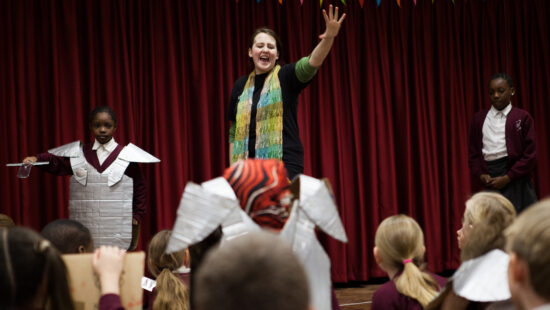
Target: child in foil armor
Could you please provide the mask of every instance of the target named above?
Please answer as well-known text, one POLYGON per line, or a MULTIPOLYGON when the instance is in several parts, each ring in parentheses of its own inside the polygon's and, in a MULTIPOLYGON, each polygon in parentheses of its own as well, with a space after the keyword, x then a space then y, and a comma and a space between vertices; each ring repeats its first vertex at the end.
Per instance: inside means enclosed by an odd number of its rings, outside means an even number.
POLYGON ((89 128, 95 138, 94 143, 82 145, 79 140, 50 150, 44 153, 24 158, 22 162, 27 164, 39 161, 47 161, 49 165, 39 166, 44 170, 56 175, 72 175, 70 182, 69 213, 70 218, 79 221, 89 229, 93 237, 95 247, 109 245, 131 250, 136 249, 139 233, 140 223, 146 211, 146 185, 140 168, 137 163, 156 163, 160 160, 131 143, 126 146, 119 145, 114 139, 113 135, 117 127, 117 119, 113 110, 106 106, 98 106, 90 113, 89 122, 89 128))

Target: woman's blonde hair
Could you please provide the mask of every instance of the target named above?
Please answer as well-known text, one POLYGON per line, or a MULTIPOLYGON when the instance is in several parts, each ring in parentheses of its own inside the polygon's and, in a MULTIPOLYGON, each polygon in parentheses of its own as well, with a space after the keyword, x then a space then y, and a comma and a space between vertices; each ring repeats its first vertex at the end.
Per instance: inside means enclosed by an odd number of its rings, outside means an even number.
POLYGON ((425 250, 424 243, 424 238, 422 230, 416 221, 410 217, 405 215, 397 215, 386 218, 380 225, 377 230, 375 238, 375 243, 382 261, 396 269, 403 270, 401 274, 393 280, 398 291, 403 294, 416 300, 424 307, 435 297, 439 289, 439 285, 430 274, 421 270, 425 250), (412 258, 412 262, 403 262, 412 258))
POLYGON ((466 208, 464 214, 464 220, 466 224, 473 225, 467 237, 463 248, 461 252, 461 260, 464 261, 478 257, 494 249, 504 249, 505 241, 504 230, 514 221, 516 214, 514 207, 510 201, 499 193, 493 192, 481 192, 472 196, 466 203, 466 208))
POLYGON ((148 266, 149 270, 156 278, 156 286, 155 290, 156 296, 153 305, 153 310, 162 309, 181 309, 185 310, 189 309, 189 292, 187 287, 178 276, 173 273, 185 264, 186 254, 185 250, 169 254, 165 254, 165 249, 172 232, 171 230, 162 230, 155 235, 149 244, 148 255, 148 266))

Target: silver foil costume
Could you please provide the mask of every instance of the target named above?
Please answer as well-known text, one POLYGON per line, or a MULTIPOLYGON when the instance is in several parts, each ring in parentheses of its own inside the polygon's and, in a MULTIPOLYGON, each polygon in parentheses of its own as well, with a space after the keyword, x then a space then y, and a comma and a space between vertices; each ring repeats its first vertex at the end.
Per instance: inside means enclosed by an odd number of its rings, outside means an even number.
MULTIPOLYGON (((346 235, 328 186, 326 182, 301 174, 293 183, 298 190, 295 197, 291 214, 279 236, 291 246, 294 252, 303 264, 310 284, 311 304, 314 308, 320 310, 331 310, 331 291, 330 260, 315 236, 314 228, 317 226, 334 238, 343 242, 347 242, 346 235)), ((178 210, 172 236, 167 246, 166 252, 170 253, 178 251, 203 240, 220 225, 222 225, 223 235, 220 247, 235 238, 261 229, 241 208, 232 188, 222 176, 199 185, 191 182, 186 185, 178 210)))
POLYGON ((49 150, 51 154, 62 157, 69 157, 73 173, 70 182, 69 209, 69 217, 80 222, 89 229, 94 241, 94 246, 111 245, 125 249, 129 247, 132 237, 132 214, 133 180, 124 173, 130 162, 152 163, 160 162, 160 160, 131 143, 123 148, 114 162, 104 171, 100 173, 91 165, 87 162, 79 140, 71 143, 49 150))

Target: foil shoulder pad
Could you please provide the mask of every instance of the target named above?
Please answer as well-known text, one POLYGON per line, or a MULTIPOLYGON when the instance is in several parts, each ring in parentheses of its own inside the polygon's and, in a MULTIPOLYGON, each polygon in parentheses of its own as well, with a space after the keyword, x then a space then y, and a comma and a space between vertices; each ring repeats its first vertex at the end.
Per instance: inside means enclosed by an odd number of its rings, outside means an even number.
POLYGON ((145 163, 156 163, 160 162, 160 160, 137 146, 131 143, 127 144, 119 154, 119 158, 130 162, 145 163))
POLYGON ((78 157, 81 151, 81 142, 79 141, 76 141, 51 149, 47 152, 60 157, 68 157, 72 158, 74 157, 78 157))

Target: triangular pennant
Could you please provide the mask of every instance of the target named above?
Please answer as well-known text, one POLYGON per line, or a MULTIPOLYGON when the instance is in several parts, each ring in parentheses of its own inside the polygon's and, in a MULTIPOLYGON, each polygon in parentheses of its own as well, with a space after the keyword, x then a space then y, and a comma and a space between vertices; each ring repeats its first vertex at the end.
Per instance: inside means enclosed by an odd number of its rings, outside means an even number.
POLYGON ((400 0, 396 0, 397 3, 400 8, 401 6, 401 2, 400 4, 401 1, 400 0))
POLYGON ((377 0, 377 7, 379 7, 381 3, 381 0, 377 0))
POLYGON ((361 8, 363 8, 364 0, 359 0, 359 1, 361 8))

